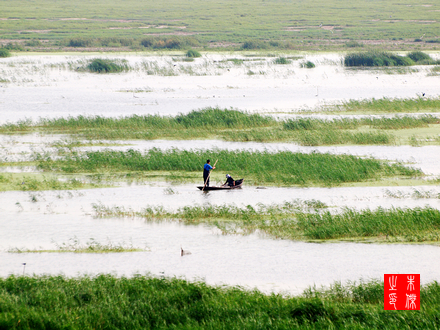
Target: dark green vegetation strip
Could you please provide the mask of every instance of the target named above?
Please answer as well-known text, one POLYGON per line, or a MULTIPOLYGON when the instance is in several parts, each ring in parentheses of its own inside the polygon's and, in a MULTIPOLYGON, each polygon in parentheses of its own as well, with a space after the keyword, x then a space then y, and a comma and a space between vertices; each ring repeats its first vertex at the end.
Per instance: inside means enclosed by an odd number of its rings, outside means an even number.
POLYGON ((270 48, 305 49, 321 50, 348 47, 362 47, 367 40, 376 40, 379 48, 432 48, 438 45, 438 0, 413 0, 409 6, 375 0, 366 2, 358 0, 349 3, 338 0, 285 1, 281 0, 261 1, 226 0, 221 2, 195 0, 191 1, 170 0, 165 2, 159 1, 128 0, 108 6, 107 0, 86 1, 53 0, 39 0, 30 2, 25 6, 15 0, 3 0, 2 5, 0 39, 24 41, 16 48, 29 49, 52 49, 57 50, 61 47, 70 47, 80 49, 143 49, 176 49, 195 47, 223 46, 253 50, 270 48))
POLYGON ((119 278, 108 275, 102 275, 95 277, 86 277, 68 278, 61 276, 8 277, 0 280, 0 329, 7 329, 155 329, 327 329, 332 328, 379 329, 437 329, 440 316, 438 308, 440 301, 440 287, 437 282, 421 287, 421 311, 383 311, 384 294, 383 283, 376 281, 365 282, 344 286, 337 284, 326 290, 309 289, 300 297, 284 297, 276 294, 265 295, 257 291, 246 291, 240 288, 210 287, 203 283, 192 283, 179 279, 162 279, 140 276, 129 278, 119 278))
MULTIPOLYGON (((207 108, 172 117, 168 116, 151 115, 108 118, 97 116, 92 117, 83 116, 53 119, 42 119, 38 122, 24 121, 13 124, 7 124, 0 126, 0 133, 6 133, 40 131, 55 133, 79 134, 87 139, 158 139, 162 138, 175 139, 208 139, 219 138, 231 141, 256 141, 260 142, 281 141, 297 142, 302 145, 314 146, 319 145, 351 144, 372 145, 392 144, 396 142, 396 137, 386 130, 391 130, 426 127, 430 125, 440 124, 440 120, 434 116, 428 115, 416 118, 410 116, 387 118, 341 119, 328 120, 305 118, 292 119, 280 121, 268 116, 243 112, 237 110, 213 108, 207 108)), ((362 108, 364 103, 352 101, 346 104, 346 109, 362 108)), ((420 106, 425 107, 436 106, 440 101, 428 101, 420 106)), ((366 102, 366 107, 375 107, 366 102)))
POLYGON ((422 52, 418 51, 412 52, 405 56, 397 55, 391 53, 376 51, 368 51, 364 52, 359 52, 346 55, 344 59, 344 66, 366 66, 371 67, 394 66, 409 66, 417 64, 422 66, 422 64, 427 65, 440 64, 440 61, 435 61, 428 55, 422 52))
POLYGON ((397 164, 387 164, 374 159, 364 159, 349 155, 337 155, 316 153, 306 154, 283 151, 275 153, 254 151, 207 150, 183 151, 175 149, 164 151, 156 149, 151 149, 144 153, 132 149, 125 152, 108 150, 104 151, 93 151, 80 154, 73 152, 67 155, 62 159, 52 159, 48 157, 39 156, 39 168, 48 171, 58 170, 70 173, 117 171, 172 171, 201 172, 204 162, 208 159, 215 160, 219 159, 216 170, 232 172, 241 177, 250 178, 257 183, 271 183, 288 185, 297 184, 314 184, 333 185, 348 182, 360 182, 370 180, 377 180, 383 177, 405 176, 409 177, 423 175, 420 171, 397 164))
POLYGON ((303 231, 305 236, 309 238, 324 239, 354 237, 390 236, 393 237, 404 237, 406 241, 413 241, 417 242, 428 241, 440 241, 440 211, 429 207, 424 208, 404 209, 399 208, 386 210, 381 208, 374 210, 364 210, 360 212, 353 210, 345 210, 343 213, 334 215, 327 211, 321 214, 310 214, 300 213, 297 217, 297 225, 299 230, 303 231))
POLYGON ((438 243, 440 239, 440 211, 429 207, 409 209, 394 208, 390 209, 365 210, 359 211, 348 209, 336 214, 323 210, 328 207, 321 202, 313 200, 302 202, 286 202, 280 205, 266 205, 239 207, 228 205, 212 206, 185 206, 173 212, 166 211, 161 207, 147 207, 140 211, 126 210, 120 207, 107 207, 103 205, 94 205, 96 217, 138 217, 153 220, 176 219, 187 224, 193 224, 206 223, 215 225, 226 234, 249 234, 258 230, 272 237, 297 240, 338 240, 349 239, 361 241, 374 238, 387 243, 400 242, 429 242, 438 243))
POLYGON ((116 73, 130 70, 126 60, 120 60, 102 59, 98 58, 90 61, 85 67, 81 68, 81 67, 76 70, 81 71, 87 71, 99 73, 116 73))

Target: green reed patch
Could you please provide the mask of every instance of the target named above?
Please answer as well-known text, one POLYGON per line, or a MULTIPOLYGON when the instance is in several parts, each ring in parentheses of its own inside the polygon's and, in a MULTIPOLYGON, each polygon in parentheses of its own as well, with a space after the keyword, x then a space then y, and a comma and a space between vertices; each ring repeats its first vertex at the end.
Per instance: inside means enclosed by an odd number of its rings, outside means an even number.
POLYGON ((290 60, 285 57, 279 57, 274 60, 274 64, 280 64, 282 65, 289 64, 293 61, 290 60))
POLYGON ((185 57, 192 58, 197 58, 202 56, 198 51, 191 49, 187 51, 185 55, 187 56, 185 57))
POLYGON ((357 237, 371 237, 384 235, 394 237, 400 236, 406 238, 407 241, 439 241, 440 237, 439 233, 440 227, 440 211, 429 207, 421 208, 407 209, 395 208, 387 210, 382 208, 375 210, 369 210, 357 211, 348 209, 339 214, 332 214, 328 211, 318 214, 297 214, 297 225, 299 230, 303 231, 305 236, 312 239, 335 239, 357 237))
POLYGON ((328 120, 309 118, 287 119, 283 124, 284 129, 297 131, 308 130, 352 130, 357 129, 362 126, 369 126, 370 128, 381 129, 406 129, 411 128, 426 127, 430 124, 440 124, 440 119, 431 115, 425 115, 420 117, 404 116, 397 116, 390 118, 386 118, 366 117, 358 119, 354 118, 347 118, 328 120))
POLYGON ((313 62, 309 61, 305 61, 305 62, 300 63, 300 67, 305 68, 306 68, 310 69, 315 67, 315 64, 313 62))
POLYGON ((144 153, 132 149, 124 152, 108 150, 102 151, 91 151, 81 154, 74 152, 69 153, 62 159, 53 159, 49 156, 35 155, 40 168, 44 170, 59 170, 70 173, 81 172, 124 171, 171 171, 200 172, 206 159, 219 159, 217 166, 217 171, 224 172, 233 172, 242 177, 251 177, 254 182, 284 185, 302 185, 309 184, 332 185, 350 182, 363 182, 369 180, 377 180, 383 177, 398 176, 418 176, 422 175, 421 171, 405 167, 399 164, 389 164, 373 159, 365 159, 349 155, 337 155, 317 153, 306 154, 284 151, 275 153, 255 151, 201 150, 184 151, 175 149, 163 151, 156 149, 151 149, 144 153))
POLYGON ((344 103, 336 109, 341 111, 360 112, 394 113, 409 112, 407 113, 416 112, 424 112, 428 111, 433 112, 440 112, 440 98, 426 98, 421 96, 417 98, 386 98, 376 99, 374 98, 366 100, 350 100, 344 103))
POLYGON ((0 58, 4 58, 12 56, 11 55, 11 54, 9 50, 5 48, 0 48, 0 58))
POLYGON ((388 210, 381 208, 374 210, 360 210, 346 209, 338 213, 327 211, 328 207, 325 203, 314 200, 305 201, 296 200, 278 205, 274 204, 270 205, 259 204, 255 206, 248 205, 240 207, 233 205, 222 205, 186 206, 170 212, 162 207, 148 206, 138 211, 119 207, 108 207, 102 204, 93 204, 95 216, 101 218, 115 217, 124 218, 142 218, 150 220, 176 220, 188 224, 195 224, 204 223, 216 226, 225 234, 249 234, 258 231, 274 238, 308 241, 343 240, 361 241, 375 240, 386 243, 405 242, 413 242, 438 243, 440 239, 440 211, 429 207, 422 208, 406 209, 393 208, 388 210))
POLYGON ((376 280, 356 284, 351 282, 345 286, 337 283, 327 289, 310 288, 300 297, 286 297, 279 294, 266 295, 256 290, 249 291, 238 287, 209 286, 202 282, 192 283, 186 280, 174 278, 159 278, 137 275, 130 278, 102 274, 94 277, 84 276, 73 278, 62 276, 10 276, 0 279, 0 327, 6 329, 164 329, 172 328, 199 329, 267 329, 313 329, 334 328, 391 329, 413 328, 436 329, 440 299, 440 285, 435 282, 421 287, 421 310, 412 312, 404 311, 383 311, 383 283, 376 280))
POLYGON ((125 129, 134 130, 153 129, 166 130, 170 129, 195 128, 211 129, 216 128, 229 128, 234 129, 258 127, 272 126, 277 124, 276 120, 269 116, 265 116, 229 109, 224 109, 208 107, 208 108, 192 111, 186 114, 180 114, 174 117, 169 116, 151 115, 135 115, 116 118, 97 116, 85 116, 81 115, 76 117, 49 119, 41 119, 36 124, 29 120, 25 122, 20 122, 16 124, 6 124, 1 126, 1 132, 27 130, 30 126, 34 126, 46 129, 73 131, 85 129, 125 129))
POLYGON ((438 62, 431 59, 429 55, 419 51, 416 52, 412 52, 405 56, 396 55, 392 53, 379 51, 367 51, 365 52, 361 52, 353 53, 349 54, 344 57, 344 65, 349 67, 364 66, 372 67, 393 66, 410 66, 416 64, 438 64, 438 62))
MULTIPOLYGON (((393 144, 398 142, 396 136, 389 131, 385 132, 377 130, 393 130, 425 127, 440 124, 440 120, 432 115, 425 115, 417 118, 409 116, 386 118, 347 118, 328 120, 313 118, 302 118, 283 120, 277 120, 272 117, 229 109, 212 108, 210 107, 175 116, 145 115, 141 116, 135 115, 116 118, 110 118, 99 116, 83 116, 49 119, 44 117, 34 124, 31 120, 22 121, 15 124, 8 123, 0 126, 0 133, 29 132, 33 131, 60 132, 80 135, 90 140, 115 139, 176 139, 180 140, 201 139, 221 139, 229 141, 256 141, 260 142, 285 141, 311 146, 344 144, 379 145, 393 144)), ((359 111, 363 107, 379 107, 383 100, 378 103, 373 99, 374 106, 366 102, 351 101, 341 107, 349 111, 353 109, 359 111)))
POLYGON ((15 173, 5 174, 0 174, 0 191, 15 191, 13 190, 30 191, 55 190, 61 190, 84 189, 96 186, 96 184, 85 180, 76 178, 62 179, 55 177, 47 176, 39 174, 32 174, 24 175, 15 173))
POLYGON ((92 60, 85 66, 76 68, 79 71, 87 71, 97 73, 118 73, 130 70, 126 60, 114 59, 103 59, 97 58, 92 60))

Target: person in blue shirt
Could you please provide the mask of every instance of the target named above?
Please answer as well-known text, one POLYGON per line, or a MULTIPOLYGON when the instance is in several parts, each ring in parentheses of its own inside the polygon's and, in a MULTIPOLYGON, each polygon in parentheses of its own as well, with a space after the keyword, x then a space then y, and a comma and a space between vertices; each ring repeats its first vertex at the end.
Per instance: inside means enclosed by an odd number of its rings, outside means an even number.
POLYGON ((210 165, 210 161, 209 158, 204 166, 203 176, 205 185, 207 187, 209 187, 209 174, 212 169, 215 169, 215 167, 213 167, 210 165))

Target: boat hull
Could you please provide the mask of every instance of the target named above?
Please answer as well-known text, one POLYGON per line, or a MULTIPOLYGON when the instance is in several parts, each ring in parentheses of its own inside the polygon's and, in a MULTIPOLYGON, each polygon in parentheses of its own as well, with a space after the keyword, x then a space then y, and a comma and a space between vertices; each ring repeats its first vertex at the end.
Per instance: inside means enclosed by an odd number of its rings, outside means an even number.
POLYGON ((206 187, 202 186, 198 186, 196 187, 200 190, 206 191, 221 190, 225 190, 238 189, 242 187, 242 184, 234 186, 210 186, 206 187))

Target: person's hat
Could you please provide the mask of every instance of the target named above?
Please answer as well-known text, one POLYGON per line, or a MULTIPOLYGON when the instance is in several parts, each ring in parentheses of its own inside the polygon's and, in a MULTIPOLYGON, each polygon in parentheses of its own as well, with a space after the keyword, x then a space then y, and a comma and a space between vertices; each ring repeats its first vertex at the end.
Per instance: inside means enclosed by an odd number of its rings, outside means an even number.
POLYGON ((230 178, 231 176, 228 174, 226 174, 226 178, 230 178))

